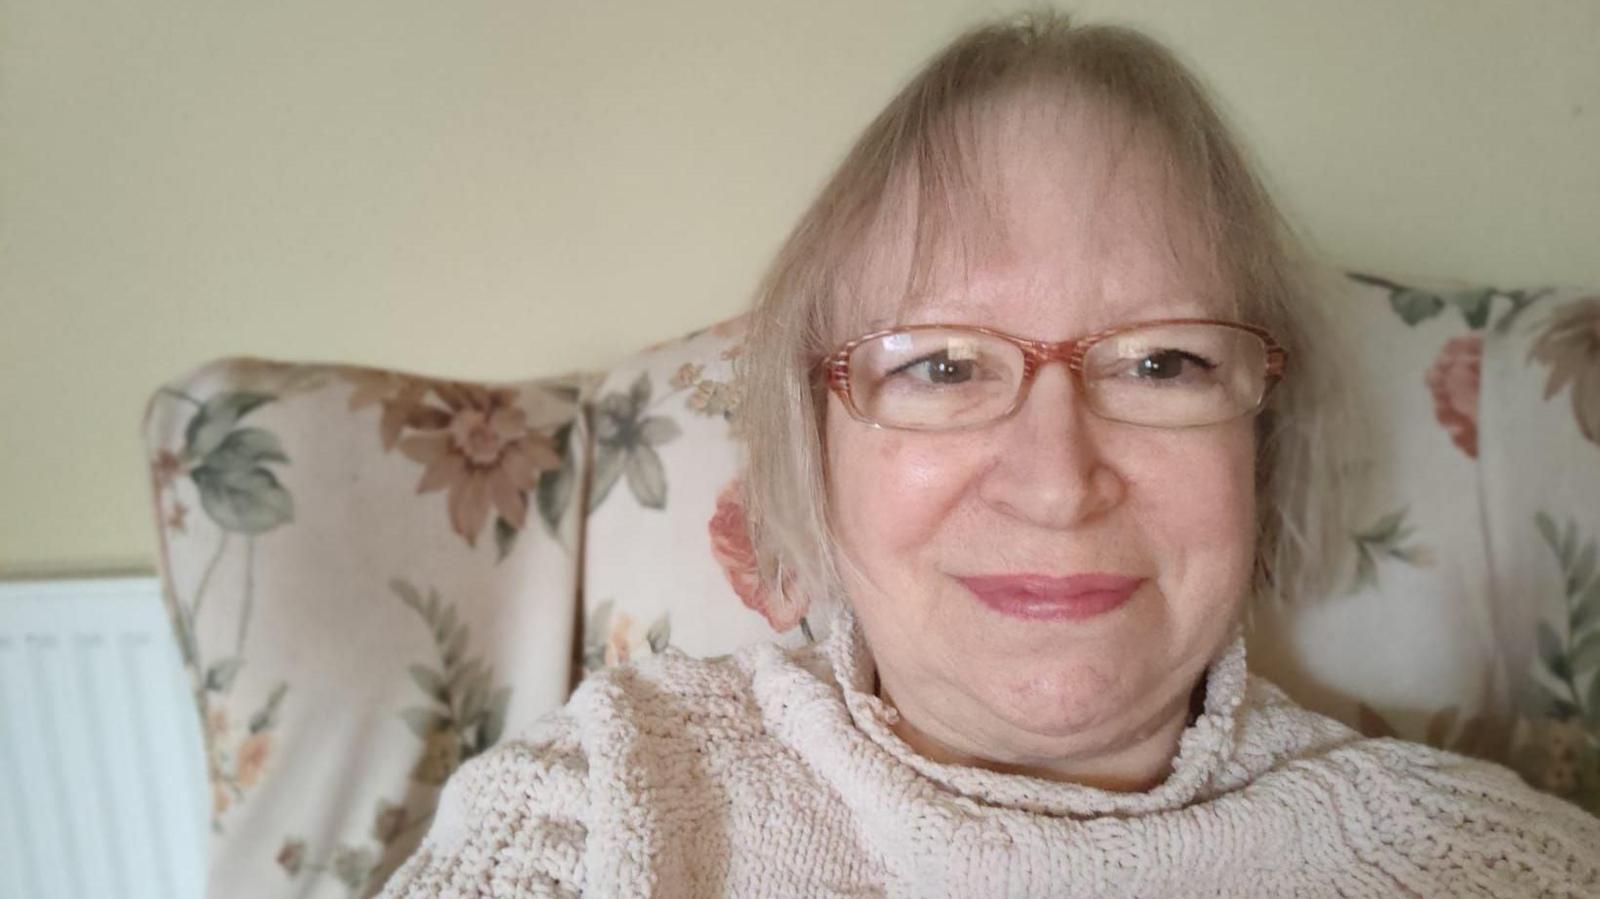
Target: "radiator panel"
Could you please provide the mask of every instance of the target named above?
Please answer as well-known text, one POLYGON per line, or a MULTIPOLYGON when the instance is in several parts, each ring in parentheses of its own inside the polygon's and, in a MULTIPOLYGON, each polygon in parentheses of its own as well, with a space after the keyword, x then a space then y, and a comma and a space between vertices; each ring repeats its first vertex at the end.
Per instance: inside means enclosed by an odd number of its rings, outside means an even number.
POLYGON ((107 897, 111 899, 196 899, 202 895, 207 818, 199 725, 154 577, 0 582, 0 897, 107 897))

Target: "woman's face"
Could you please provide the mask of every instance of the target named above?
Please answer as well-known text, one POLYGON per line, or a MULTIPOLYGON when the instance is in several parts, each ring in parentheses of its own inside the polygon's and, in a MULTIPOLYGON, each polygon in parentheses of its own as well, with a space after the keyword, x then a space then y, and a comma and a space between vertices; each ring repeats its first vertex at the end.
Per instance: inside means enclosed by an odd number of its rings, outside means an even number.
MULTIPOLYGON (((1186 710, 1192 688, 1229 635, 1249 588, 1254 555, 1254 419, 1188 429, 1145 428, 1101 420, 1089 412, 1064 365, 1041 368, 1026 401, 1013 417, 974 431, 929 433, 876 429, 855 421, 832 394, 825 418, 829 489, 840 546, 859 572, 846 586, 877 663, 881 685, 909 723, 953 753, 1013 766, 1049 766, 1063 759, 1108 757, 1165 729, 1186 710), (980 601, 976 577, 1057 576, 1105 572, 1142 579, 1126 603, 1087 617, 1019 617, 980 601)), ((1004 252, 988 254, 897 322, 892 301, 884 303, 875 325, 939 322, 988 326, 1027 338, 1060 341, 1126 322, 1185 316, 1228 318, 1228 297, 1192 263, 1197 238, 1164 203, 1155 160, 1126 147, 1102 147, 1082 117, 1054 125, 1008 130, 997 189, 1008 227, 1004 252)), ((896 273, 884 272, 885 298, 896 273)))

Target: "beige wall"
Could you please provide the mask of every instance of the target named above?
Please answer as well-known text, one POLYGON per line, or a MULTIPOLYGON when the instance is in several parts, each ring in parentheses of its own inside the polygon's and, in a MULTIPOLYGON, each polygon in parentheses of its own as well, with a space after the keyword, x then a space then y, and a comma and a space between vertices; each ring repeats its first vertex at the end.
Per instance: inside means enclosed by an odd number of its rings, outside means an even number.
MULTIPOLYGON (((768 254, 851 137, 917 63, 961 26, 1006 5, 955 0, 551 2, 547 0, 278 0, 262 3, 0 0, 0 574, 40 568, 148 567, 153 548, 136 423, 146 394, 160 381, 212 356, 234 353, 383 364, 464 377, 520 377, 601 365, 634 348, 739 310, 768 254)), ((1286 206, 1325 255, 1351 266, 1506 283, 1600 281, 1600 0, 1344 0, 1340 2, 1109 0, 1076 4, 1085 17, 1139 23, 1173 43, 1210 79, 1252 143, 1286 206)))

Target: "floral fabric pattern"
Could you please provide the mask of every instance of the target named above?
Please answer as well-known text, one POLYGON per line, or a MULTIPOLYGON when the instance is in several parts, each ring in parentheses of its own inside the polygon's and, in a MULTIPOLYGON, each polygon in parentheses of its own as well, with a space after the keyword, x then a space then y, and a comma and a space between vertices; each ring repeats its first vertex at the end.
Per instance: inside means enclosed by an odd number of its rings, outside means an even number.
POLYGON ((1486 388, 1485 405, 1502 415, 1507 444, 1500 482, 1490 484, 1505 510, 1489 518, 1496 570, 1504 573, 1500 591, 1509 609, 1523 609, 1515 633, 1524 636, 1511 658, 1519 674, 1516 735, 1508 762, 1530 782, 1600 815, 1600 558, 1600 442, 1596 439, 1600 408, 1600 297, 1591 292, 1558 292, 1507 330, 1494 362, 1510 375, 1486 388))
POLYGON ((353 367, 226 359, 207 365, 160 389, 146 408, 145 434, 166 601, 200 714, 214 804, 209 894, 234 899, 371 896, 426 832, 442 784, 459 764, 562 701, 571 685, 572 607, 577 591, 578 497, 586 473, 588 439, 577 400, 588 381, 567 379, 511 384, 469 384, 353 367))
POLYGON ((1532 710, 1544 712, 1534 726, 1538 732, 1515 761, 1537 786, 1571 799, 1600 816, 1600 573, 1596 564, 1597 548, 1594 536, 1580 534, 1577 524, 1570 520, 1561 527, 1541 511, 1534 523, 1554 558, 1563 587, 1560 613, 1541 621, 1537 630, 1538 666, 1534 675, 1538 692, 1532 710))
POLYGON ((608 600, 599 604, 589 615, 584 629, 585 645, 582 661, 584 672, 590 672, 627 663, 646 654, 657 654, 666 650, 670 644, 671 632, 669 614, 663 614, 642 633, 629 613, 613 610, 614 603, 608 600))
POLYGON ((425 467, 416 488, 418 493, 445 491, 451 529, 473 546, 493 512, 503 557, 511 536, 526 526, 529 493, 540 489, 539 508, 547 526, 554 528, 568 497, 545 496, 567 483, 540 475, 562 469, 565 442, 570 438, 571 428, 537 429, 511 389, 413 377, 397 373, 345 368, 338 372, 355 387, 348 404, 351 412, 380 405, 379 435, 385 452, 398 447, 404 455, 425 467))
POLYGON ((642 507, 659 510, 666 506, 668 480, 657 449, 681 436, 681 428, 672 418, 650 414, 652 385, 648 374, 641 374, 626 391, 613 391, 602 396, 597 403, 594 415, 596 448, 595 472, 589 507, 591 512, 605 501, 620 478, 625 474, 630 492, 642 507))
POLYGON ((495 687, 493 666, 467 654, 470 633, 467 623, 459 619, 455 606, 442 602, 436 590, 430 590, 426 598, 405 580, 395 578, 390 585, 403 604, 417 613, 431 634, 438 657, 437 667, 420 663, 411 664, 406 671, 428 702, 402 710, 401 718, 426 747, 425 754, 413 770, 412 779, 441 787, 456 767, 498 742, 504 730, 511 692, 510 687, 495 687))
POLYGON ((674 647, 697 656, 725 652, 751 642, 773 639, 791 646, 816 638, 803 601, 762 589, 746 526, 739 479, 742 466, 738 411, 742 396, 731 365, 743 352, 744 320, 735 319, 650 348, 607 373, 599 388, 588 398, 595 431, 594 470, 585 525, 583 670, 590 671, 674 647))
MULTIPOLYGON (((437 664, 413 663, 406 670, 425 702, 402 709, 398 715, 422 744, 422 754, 411 773, 412 784, 439 789, 459 766, 498 742, 504 730, 511 692, 509 687, 494 687, 493 667, 478 656, 469 656, 470 628, 458 615, 456 606, 442 600, 437 590, 429 590, 426 597, 411 583, 396 577, 389 585, 402 604, 416 613, 427 628, 436 649, 437 664)), ((414 849, 432 815, 434 804, 431 790, 408 789, 398 800, 379 799, 374 808, 368 845, 337 844, 324 860, 315 859, 306 840, 297 836, 286 837, 275 859, 288 878, 329 875, 345 887, 350 898, 374 894, 414 849)))
POLYGON ((1424 567, 1433 565, 1434 557, 1430 549, 1423 545, 1407 542, 1415 529, 1405 524, 1407 509, 1402 509, 1383 516, 1370 527, 1353 535, 1357 550, 1356 573, 1348 591, 1352 593, 1377 586, 1379 561, 1392 559, 1414 566, 1424 567))
POLYGON ((240 424, 251 412, 278 398, 272 393, 243 390, 222 391, 201 399, 169 386, 157 396, 181 404, 183 443, 178 449, 158 449, 150 465, 164 569, 171 567, 168 534, 188 534, 187 506, 176 497, 178 481, 186 477, 199 497, 201 510, 221 537, 192 594, 185 599, 169 581, 166 599, 201 721, 212 794, 213 829, 222 830, 224 813, 258 783, 272 755, 272 730, 289 685, 280 679, 261 706, 250 715, 244 733, 235 735, 228 708, 229 692, 245 663, 244 648, 253 609, 254 538, 292 521, 293 501, 271 466, 289 463, 278 437, 266 429, 240 424), (222 657, 208 660, 208 648, 196 638, 196 623, 202 613, 213 576, 235 537, 244 542, 246 568, 234 643, 222 657))
POLYGON ((1600 445, 1600 296, 1590 296, 1572 302, 1563 307, 1540 333, 1529 352, 1529 357, 1549 367, 1549 375, 1543 397, 1548 400, 1570 386, 1572 412, 1581 433, 1590 442, 1600 445))
POLYGON ((1503 311, 1492 330, 1504 334, 1529 306, 1550 294, 1550 290, 1502 290, 1484 287, 1437 291, 1410 286, 1373 275, 1352 272, 1351 280, 1385 290, 1392 310, 1407 326, 1414 327, 1454 308, 1470 333, 1446 340, 1424 378, 1434 401, 1436 419, 1450 434, 1452 441, 1469 457, 1477 458, 1477 427, 1484 331, 1491 328, 1492 313, 1498 308, 1503 311))
POLYGON ((734 479, 718 494, 715 511, 708 525, 712 554, 721 566, 730 586, 747 607, 761 614, 775 632, 781 633, 803 624, 809 605, 803 598, 791 598, 787 589, 775 594, 764 585, 759 575, 757 560, 747 523, 742 479, 734 479))
POLYGON ((1267 672, 1307 703, 1343 718, 1370 735, 1404 737, 1511 765, 1533 784, 1600 814, 1594 783, 1600 780, 1600 734, 1592 716, 1600 638, 1588 643, 1600 601, 1587 605, 1594 564, 1580 535, 1600 527, 1600 486, 1586 414, 1594 391, 1580 392, 1600 358, 1600 342, 1593 338, 1598 298, 1549 288, 1427 287, 1354 273, 1338 307, 1352 344, 1371 351, 1359 368, 1377 402, 1378 453, 1364 468, 1367 517, 1349 530, 1356 563, 1344 597, 1293 612, 1265 615, 1299 639, 1299 646, 1277 653, 1281 669, 1267 672), (1338 647, 1320 648, 1331 626, 1363 647, 1359 664, 1343 661, 1338 647), (1543 404, 1570 389, 1571 411, 1564 421, 1543 404), (1439 671, 1478 671, 1474 678, 1440 679, 1439 671), (1422 411, 1443 442, 1416 428, 1422 411), (1486 545, 1498 555, 1491 563, 1483 557, 1486 545), (1386 307, 1389 325, 1371 310, 1386 307))
POLYGON ((1426 383, 1433 397, 1438 421, 1449 433, 1453 442, 1469 457, 1477 458, 1477 432, 1478 402, 1481 374, 1482 340, 1477 334, 1452 339, 1446 343, 1428 374, 1426 383))

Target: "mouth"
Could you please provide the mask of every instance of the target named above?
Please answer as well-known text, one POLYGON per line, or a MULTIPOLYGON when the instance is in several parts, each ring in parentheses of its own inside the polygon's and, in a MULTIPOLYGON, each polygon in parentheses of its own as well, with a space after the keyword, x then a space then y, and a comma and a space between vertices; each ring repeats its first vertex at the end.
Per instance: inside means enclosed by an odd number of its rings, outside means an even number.
POLYGON ((1107 573, 1088 573, 1063 577, 1033 574, 1007 575, 976 575, 957 578, 981 604, 1004 615, 1027 620, 1082 620, 1105 614, 1125 604, 1144 582, 1145 578, 1107 573))

